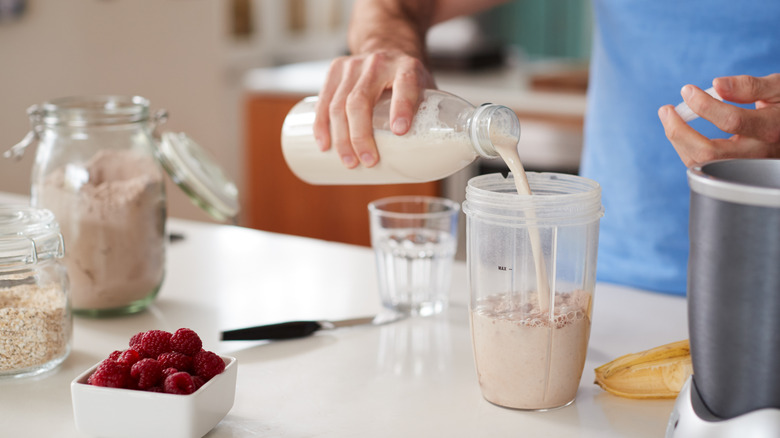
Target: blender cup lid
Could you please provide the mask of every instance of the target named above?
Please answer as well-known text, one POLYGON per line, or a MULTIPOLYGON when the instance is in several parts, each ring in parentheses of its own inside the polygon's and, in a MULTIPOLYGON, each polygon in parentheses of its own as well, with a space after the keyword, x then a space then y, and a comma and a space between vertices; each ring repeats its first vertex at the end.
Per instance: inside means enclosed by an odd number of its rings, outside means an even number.
POLYGON ((194 203, 202 208, 215 219, 222 221, 235 218, 239 212, 238 189, 206 151, 183 133, 163 132, 161 141, 159 145, 159 158, 162 165, 174 181, 187 195, 194 203))

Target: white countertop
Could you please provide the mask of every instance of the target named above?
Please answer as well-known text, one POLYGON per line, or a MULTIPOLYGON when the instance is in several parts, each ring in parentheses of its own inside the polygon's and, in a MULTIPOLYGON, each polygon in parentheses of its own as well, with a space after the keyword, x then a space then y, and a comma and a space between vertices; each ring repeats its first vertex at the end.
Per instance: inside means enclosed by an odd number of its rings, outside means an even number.
MULTIPOLYGON (((124 348, 130 336, 142 330, 190 327, 202 335, 205 348, 238 358, 238 381, 234 408, 207 437, 479 437, 662 437, 674 400, 630 400, 609 395, 593 384, 594 368, 621 355, 686 338, 686 300, 607 284, 597 284, 592 331, 586 364, 575 403, 567 407, 544 413, 515 411, 494 406, 481 397, 473 364, 467 312, 468 295, 465 263, 455 263, 451 308, 437 317, 409 319, 378 327, 364 326, 319 333, 307 339, 274 342, 219 342, 220 330, 297 319, 338 319, 373 314, 380 310, 371 249, 234 227, 170 219, 169 232, 182 233, 185 239, 169 246, 166 279, 157 301, 149 310, 133 316, 105 319, 74 318, 73 352, 54 374, 34 380, 0 381, 0 435, 11 437, 77 437, 70 399, 70 380, 114 350, 124 348)), ((0 194, 0 202, 25 199, 0 194)))

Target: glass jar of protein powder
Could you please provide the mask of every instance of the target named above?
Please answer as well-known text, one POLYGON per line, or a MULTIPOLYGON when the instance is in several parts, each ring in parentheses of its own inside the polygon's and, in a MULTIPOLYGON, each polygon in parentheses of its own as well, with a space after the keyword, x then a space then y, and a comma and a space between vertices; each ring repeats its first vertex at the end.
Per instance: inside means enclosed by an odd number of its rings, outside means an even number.
POLYGON ((32 204, 37 207, 50 209, 58 219, 68 252, 65 258, 71 281, 73 313, 92 316, 105 316, 133 313, 143 310, 154 300, 163 282, 166 250, 166 201, 164 169, 170 173, 173 179, 192 199, 221 221, 236 216, 238 208, 236 187, 194 142, 182 134, 165 132, 158 136, 155 128, 168 118, 165 112, 150 113, 149 100, 139 96, 88 96, 55 99, 28 109, 32 127, 27 137, 10 151, 12 155, 20 155, 26 146, 37 140, 38 146, 32 174, 32 204))

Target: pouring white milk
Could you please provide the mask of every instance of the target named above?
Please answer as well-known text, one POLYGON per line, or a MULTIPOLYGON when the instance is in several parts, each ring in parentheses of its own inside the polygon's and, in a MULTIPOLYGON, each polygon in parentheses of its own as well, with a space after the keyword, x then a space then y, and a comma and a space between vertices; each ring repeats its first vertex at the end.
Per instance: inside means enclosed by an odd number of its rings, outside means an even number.
MULTIPOLYGON (((286 117, 282 130, 282 151, 290 170, 299 178, 311 184, 376 184, 417 183, 442 179, 465 167, 478 157, 493 158, 500 155, 514 174, 518 195, 531 195, 524 170, 516 149, 520 131, 519 122, 513 111, 503 106, 488 104, 477 107, 454 95, 437 90, 425 90, 423 100, 418 109, 409 132, 401 136, 391 133, 389 119, 390 100, 388 95, 379 100, 373 112, 374 137, 380 158, 375 166, 367 168, 360 165, 352 170, 344 166, 334 148, 324 152, 318 148, 313 133, 317 97, 309 97, 296 104, 286 117)), ((528 227, 535 261, 540 307, 544 310, 549 309, 549 286, 537 227, 528 227)), ((527 213, 528 217, 535 217, 535 212, 531 208, 527 213)))
MULTIPOLYGON (((516 188, 518 195, 523 195, 530 196, 532 193, 526 176, 525 171, 517 151, 517 143, 510 138, 502 136, 495 136, 494 141, 494 145, 496 150, 509 168, 513 175, 516 188)), ((538 300, 540 309, 543 313, 549 311, 550 303, 549 282, 548 282, 546 266, 543 256, 539 231, 536 226, 530 225, 528 228, 529 237, 531 244, 535 268, 536 276, 538 300)), ((525 213, 528 218, 533 222, 537 216, 534 208, 530 207, 525 213)))
MULTIPOLYGON (((470 316, 476 367, 483 396, 489 401, 504 406, 523 409, 549 409, 570 403, 574 398, 583 367, 590 329, 591 287, 568 291, 556 290, 553 302, 543 253, 535 203, 530 203, 519 212, 528 220, 527 230, 532 254, 536 290, 520 289, 483 290, 480 281, 500 274, 508 268, 482 263, 470 263, 470 269, 492 269, 474 276, 470 316)), ((531 190, 517 150, 520 132, 519 122, 513 110, 499 105, 474 106, 456 96, 435 90, 427 90, 408 134, 395 136, 389 128, 389 99, 379 100, 373 115, 374 135, 380 158, 375 167, 349 169, 343 165, 335 150, 320 151, 313 137, 314 108, 317 98, 308 98, 296 105, 287 116, 282 130, 282 148, 288 167, 301 179, 312 184, 375 184, 424 182, 443 178, 461 169, 480 156, 487 158, 502 157, 513 174, 518 196, 531 196, 531 190)), ((493 257, 500 249, 487 246, 484 253, 493 257)), ((487 227, 495 233, 496 227, 492 224, 487 227)), ((501 247, 503 240, 494 242, 501 247)))

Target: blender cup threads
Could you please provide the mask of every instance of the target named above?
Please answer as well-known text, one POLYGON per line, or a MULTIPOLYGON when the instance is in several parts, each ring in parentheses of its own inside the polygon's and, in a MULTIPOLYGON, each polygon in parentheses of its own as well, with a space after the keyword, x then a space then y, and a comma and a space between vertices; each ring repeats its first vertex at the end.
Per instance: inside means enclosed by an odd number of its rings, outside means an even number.
POLYGON ((574 400, 583 369, 590 330, 595 279, 599 220, 603 213, 600 198, 600 186, 594 181, 574 175, 529 172, 527 176, 533 196, 517 195, 512 177, 505 178, 499 174, 482 175, 469 180, 463 209, 467 217, 467 254, 471 295, 470 304, 471 326, 476 368, 483 397, 495 404, 516 409, 543 410, 566 406, 574 400), (551 307, 547 311, 540 309, 534 259, 528 232, 535 228, 538 232, 549 285, 551 307))

